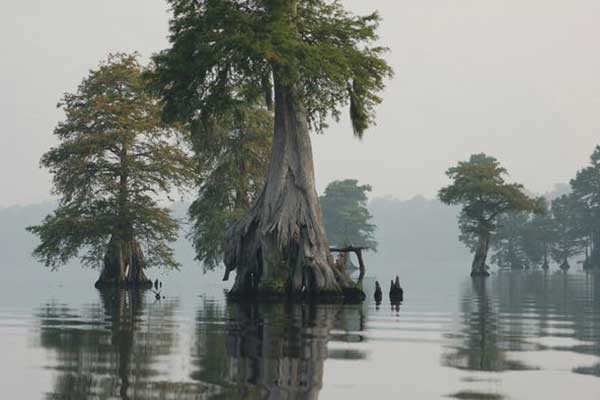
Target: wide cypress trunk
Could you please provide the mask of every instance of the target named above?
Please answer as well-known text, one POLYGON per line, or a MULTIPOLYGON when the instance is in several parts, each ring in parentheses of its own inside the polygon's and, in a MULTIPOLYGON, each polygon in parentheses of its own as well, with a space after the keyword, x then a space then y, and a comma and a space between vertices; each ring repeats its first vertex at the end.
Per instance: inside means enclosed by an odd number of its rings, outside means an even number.
POLYGON ((106 252, 104 258, 104 266, 101 274, 94 286, 98 288, 117 287, 140 287, 147 288, 152 287, 152 283, 146 276, 144 272, 145 265, 143 253, 140 245, 135 239, 125 240, 119 239, 113 235, 108 243, 106 252))
POLYGON ((365 298, 363 293, 343 270, 335 268, 322 223, 322 215, 315 186, 312 150, 305 110, 299 101, 296 86, 285 79, 278 67, 274 68, 275 121, 272 156, 265 187, 247 215, 230 230, 225 253, 226 281, 231 270, 237 270, 235 282, 230 292, 233 296, 256 295, 260 296, 305 295, 312 297, 327 295, 365 298))
POLYGON ((472 277, 484 277, 489 276, 486 266, 486 262, 489 249, 490 235, 489 231, 481 231, 479 234, 478 243, 474 258, 472 265, 472 269, 471 274, 472 277))

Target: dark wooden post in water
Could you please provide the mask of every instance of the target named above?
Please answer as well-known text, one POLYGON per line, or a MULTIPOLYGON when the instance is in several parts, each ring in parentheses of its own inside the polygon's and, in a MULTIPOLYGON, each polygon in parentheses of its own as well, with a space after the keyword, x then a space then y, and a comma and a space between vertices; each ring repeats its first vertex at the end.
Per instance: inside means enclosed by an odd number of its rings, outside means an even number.
POLYGON ((365 266, 362 254, 362 250, 368 250, 368 247, 352 246, 342 247, 344 248, 331 247, 329 252, 340 252, 344 253, 353 252, 356 254, 359 264, 359 273, 358 284, 362 284, 363 279, 365 275, 365 266))

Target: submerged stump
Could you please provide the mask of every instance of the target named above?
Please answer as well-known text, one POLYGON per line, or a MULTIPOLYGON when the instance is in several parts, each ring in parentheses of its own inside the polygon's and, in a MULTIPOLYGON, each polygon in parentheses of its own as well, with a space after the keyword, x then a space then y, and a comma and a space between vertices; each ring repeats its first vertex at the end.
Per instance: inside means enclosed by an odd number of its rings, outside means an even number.
POLYGON ((570 266, 567 259, 565 259, 561 264, 559 267, 560 269, 564 271, 568 271, 570 268, 570 266))
POLYGON ((546 271, 547 270, 549 269, 549 264, 547 260, 544 260, 544 262, 541 267, 542 269, 546 271))
POLYGON ((399 302, 403 301, 403 295, 404 293, 399 281, 399 277, 397 275, 394 282, 394 280, 391 281, 390 285, 389 296, 390 300, 392 303, 399 302))

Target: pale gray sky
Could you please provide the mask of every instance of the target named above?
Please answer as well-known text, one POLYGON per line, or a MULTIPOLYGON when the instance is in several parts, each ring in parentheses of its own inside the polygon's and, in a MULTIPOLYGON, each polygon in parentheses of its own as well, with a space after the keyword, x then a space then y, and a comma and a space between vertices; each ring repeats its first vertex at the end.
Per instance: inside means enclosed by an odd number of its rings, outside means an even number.
MULTIPOLYGON (((348 123, 335 124, 323 135, 313 139, 319 192, 330 180, 351 177, 373 185, 374 194, 405 198, 420 194, 431 197, 446 181, 444 172, 450 165, 472 153, 483 151, 496 156, 506 165, 514 179, 523 183, 532 191, 548 191, 556 182, 567 181, 585 164, 595 145, 599 144, 600 122, 600 1, 594 0, 344 0, 349 8, 361 12, 378 9, 384 18, 381 33, 382 42, 392 49, 387 58, 397 73, 384 93, 384 104, 379 108, 378 123, 361 142, 354 139, 348 123)), ((31 0, 0 2, 0 206, 43 201, 49 198, 50 176, 38 167, 39 157, 55 142, 51 131, 62 116, 55 106, 63 91, 72 91, 91 68, 112 51, 137 51, 146 56, 167 46, 167 6, 164 0, 31 0)))

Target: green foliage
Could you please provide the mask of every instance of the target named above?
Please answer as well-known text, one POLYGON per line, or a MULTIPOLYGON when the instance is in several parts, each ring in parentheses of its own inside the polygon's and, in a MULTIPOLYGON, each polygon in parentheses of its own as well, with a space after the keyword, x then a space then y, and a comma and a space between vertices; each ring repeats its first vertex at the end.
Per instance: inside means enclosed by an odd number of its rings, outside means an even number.
POLYGON ((540 206, 543 211, 532 216, 522 230, 522 248, 529 261, 535 265, 547 262, 550 248, 554 239, 554 229, 552 217, 548 202, 545 198, 540 198, 540 206))
POLYGON ((165 115, 167 119, 187 122, 202 119, 210 119, 242 104, 262 104, 270 107, 275 74, 279 84, 296 86, 298 99, 307 111, 310 126, 319 132, 324 129, 329 118, 339 119, 340 107, 349 105, 355 134, 360 137, 373 122, 374 108, 381 100, 377 94, 384 87, 384 80, 393 73, 381 56, 387 49, 376 45, 379 16, 375 13, 364 16, 355 16, 344 10, 340 1, 304 0, 169 0, 173 15, 170 24, 170 37, 171 47, 154 57, 155 68, 151 76, 153 86, 165 103, 165 115))
POLYGON ((285 101, 297 104, 312 129, 321 133, 330 118, 339 119, 341 107, 349 107, 355 135, 360 137, 373 122, 375 106, 382 101, 376 94, 383 89, 385 79, 393 73, 381 56, 387 49, 376 45, 379 15, 355 16, 344 10, 340 1, 304 0, 168 0, 172 13, 169 41, 171 46, 153 57, 152 69, 147 75, 151 88, 163 101, 163 118, 167 121, 176 121, 190 127, 196 155, 199 191, 198 198, 189 210, 194 224, 190 235, 195 245, 198 259, 204 261, 206 268, 214 268, 221 260, 227 227, 245 213, 264 185, 271 147, 272 111, 277 111, 284 91, 288 94, 285 101))
POLYGON ((254 107, 240 107, 219 119, 215 124, 205 129, 210 129, 212 134, 199 133, 192 136, 195 156, 198 193, 188 212, 193 223, 190 237, 196 250, 197 260, 202 261, 205 269, 213 269, 222 261, 223 249, 226 237, 227 228, 245 214, 264 186, 271 148, 273 121, 271 113, 263 109, 254 107))
POLYGON ((377 243, 374 238, 375 225, 369 222, 373 218, 367 208, 367 193, 371 191, 371 185, 359 185, 357 180, 350 179, 341 181, 334 181, 329 184, 320 200, 323 216, 323 220, 329 243, 339 246, 350 245, 368 247, 376 251, 377 243))
POLYGON ((473 154, 468 161, 462 161, 447 171, 447 175, 453 182, 439 191, 439 197, 442 202, 449 205, 463 205, 459 218, 461 233, 460 239, 472 249, 475 245, 475 238, 484 233, 489 235, 496 227, 497 216, 513 211, 534 212, 541 212, 541 205, 538 199, 531 198, 526 194, 522 185, 515 183, 508 183, 503 179, 507 172, 495 158, 482 154, 473 154))
POLYGON ((498 218, 497 229, 492 241, 492 246, 495 252, 492 261, 498 266, 507 268, 518 269, 538 266, 548 261, 550 249, 557 239, 555 223, 546 199, 542 197, 538 199, 540 209, 538 213, 532 215, 524 212, 513 212, 502 215, 498 218))
POLYGON ((529 219, 529 215, 524 212, 507 212, 509 213, 499 215, 497 219, 497 230, 493 237, 491 245, 495 252, 492 257, 492 262, 502 268, 523 269, 529 265, 529 258, 525 246, 525 241, 529 219))
POLYGON ((600 146, 597 146, 590 158, 590 164, 586 167, 577 172, 576 177, 570 182, 572 190, 572 195, 574 199, 575 215, 577 219, 577 226, 580 231, 582 241, 588 242, 591 249, 591 257, 587 260, 587 242, 586 245, 586 257, 587 267, 591 266, 600 267, 600 146))
POLYGON ((578 171, 575 178, 570 182, 573 193, 574 196, 581 201, 583 206, 589 211, 589 216, 593 221, 596 226, 600 218, 600 146, 597 146, 590 158, 590 165, 578 171))
POLYGON ((551 205, 553 233, 553 238, 551 248, 551 255, 555 262, 560 263, 581 252, 585 243, 582 233, 581 226, 578 222, 577 198, 571 194, 567 194, 560 197, 554 200, 551 205))
POLYGON ((146 250, 146 265, 177 266, 168 243, 176 239, 178 225, 166 209, 158 205, 157 198, 168 194, 174 188, 185 184, 191 176, 191 166, 188 154, 178 145, 182 132, 161 122, 161 108, 158 100, 146 91, 137 55, 112 54, 84 79, 75 93, 66 93, 59 105, 65 113, 66 119, 59 123, 54 132, 59 142, 58 146, 52 148, 41 158, 41 166, 48 168, 53 175, 53 192, 61 196, 58 210, 46 217, 42 224, 26 228, 40 237, 41 243, 33 253, 48 266, 56 268, 83 250, 82 260, 85 264, 97 265, 101 260, 110 236, 114 235, 124 240, 137 238, 146 250))

